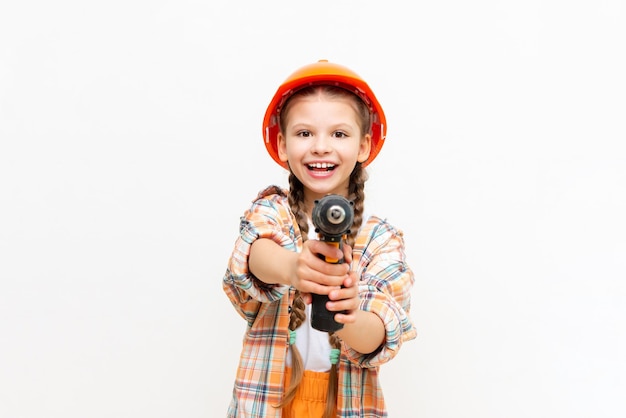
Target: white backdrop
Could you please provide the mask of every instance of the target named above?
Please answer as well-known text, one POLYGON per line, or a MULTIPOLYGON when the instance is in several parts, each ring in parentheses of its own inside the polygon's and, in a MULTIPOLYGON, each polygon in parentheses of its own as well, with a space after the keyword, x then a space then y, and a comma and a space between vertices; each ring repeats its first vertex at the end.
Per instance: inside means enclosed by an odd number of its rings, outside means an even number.
POLYGON ((416 274, 412 315, 420 335, 381 371, 391 417, 435 418, 622 417, 626 414, 626 155, 624 148, 626 137, 626 6, 622 0, 439 1, 433 2, 329 1, 120 1, 1 1, 0 14, 0 418, 223 417, 229 400, 244 326, 220 288, 241 215, 258 190, 271 183, 285 184, 286 174, 266 155, 261 138, 261 118, 276 87, 297 67, 323 58, 350 66, 369 82, 387 111, 389 140, 370 169, 368 207, 405 230, 408 258, 416 274))

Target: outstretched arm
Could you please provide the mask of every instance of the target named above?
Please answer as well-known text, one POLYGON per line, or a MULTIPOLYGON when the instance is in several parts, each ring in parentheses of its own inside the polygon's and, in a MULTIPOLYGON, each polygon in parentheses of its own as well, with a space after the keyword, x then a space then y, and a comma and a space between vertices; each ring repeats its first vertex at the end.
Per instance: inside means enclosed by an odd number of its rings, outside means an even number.
POLYGON ((335 264, 327 263, 319 258, 316 254, 322 254, 329 257, 341 257, 341 251, 319 240, 308 240, 304 243, 302 252, 298 253, 284 248, 271 239, 262 238, 255 241, 251 247, 249 259, 249 267, 252 274, 264 283, 271 284, 282 284, 292 286, 304 293, 328 294, 331 290, 338 289, 348 277, 349 266, 345 264, 335 264))

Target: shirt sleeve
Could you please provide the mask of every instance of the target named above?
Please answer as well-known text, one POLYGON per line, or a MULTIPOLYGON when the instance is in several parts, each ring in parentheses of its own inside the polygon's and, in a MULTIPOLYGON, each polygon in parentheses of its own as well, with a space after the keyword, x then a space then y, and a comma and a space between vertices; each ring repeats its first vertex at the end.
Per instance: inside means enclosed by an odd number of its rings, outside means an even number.
POLYGON ((289 291, 289 286, 285 285, 264 283, 253 275, 249 270, 248 262, 251 246, 258 238, 268 238, 282 246, 293 251, 297 250, 295 231, 289 222, 290 212, 287 206, 285 197, 281 194, 264 194, 262 192, 240 219, 239 235, 236 240, 223 280, 223 289, 233 305, 240 315, 250 322, 254 321, 259 308, 262 303, 270 303, 278 300, 289 291))
POLYGON ((403 233, 382 220, 372 231, 369 235, 369 240, 364 248, 359 249, 358 238, 355 247, 355 258, 358 258, 357 271, 360 276, 359 290, 361 301, 359 309, 377 314, 384 323, 385 331, 385 341, 377 351, 369 354, 362 354, 346 346, 345 353, 350 361, 358 364, 362 367, 377 367, 395 357, 404 342, 415 338, 417 333, 410 317, 411 292, 414 282, 414 274, 406 262, 403 233))

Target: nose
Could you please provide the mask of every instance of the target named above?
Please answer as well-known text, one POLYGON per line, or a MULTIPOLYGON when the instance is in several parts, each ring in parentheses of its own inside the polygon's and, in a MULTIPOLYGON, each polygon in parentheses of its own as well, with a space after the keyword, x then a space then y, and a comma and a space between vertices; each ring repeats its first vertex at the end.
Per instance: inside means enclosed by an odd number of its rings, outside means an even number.
POLYGON ((315 139, 311 147, 311 151, 315 154, 321 155, 329 153, 332 149, 331 144, 331 138, 326 135, 320 135, 315 137, 315 139))

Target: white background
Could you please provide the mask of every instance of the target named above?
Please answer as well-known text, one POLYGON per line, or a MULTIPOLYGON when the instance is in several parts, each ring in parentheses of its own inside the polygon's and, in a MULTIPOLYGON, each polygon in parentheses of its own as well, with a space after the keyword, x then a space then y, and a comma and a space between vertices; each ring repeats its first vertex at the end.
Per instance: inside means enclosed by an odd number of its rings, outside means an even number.
POLYGON ((270 183, 286 184, 286 173, 267 156, 260 136, 263 113, 278 85, 297 67, 323 58, 346 65, 368 80, 386 110, 389 126, 387 144, 369 170, 368 208, 405 230, 408 258, 416 274, 412 315, 420 335, 381 371, 390 417, 453 418, 623 417, 626 412, 626 125, 626 4, 620 0, 440 1, 421 2, 343 1, 203 1, 115 0, 103 2, 3 0, 0 7, 0 412, 1 418, 223 417, 230 397, 244 325, 221 290, 221 281, 243 211, 258 191, 270 183))

